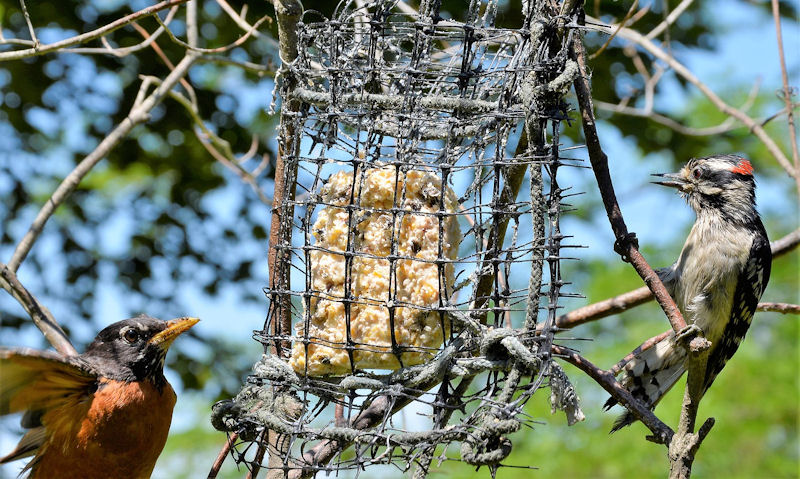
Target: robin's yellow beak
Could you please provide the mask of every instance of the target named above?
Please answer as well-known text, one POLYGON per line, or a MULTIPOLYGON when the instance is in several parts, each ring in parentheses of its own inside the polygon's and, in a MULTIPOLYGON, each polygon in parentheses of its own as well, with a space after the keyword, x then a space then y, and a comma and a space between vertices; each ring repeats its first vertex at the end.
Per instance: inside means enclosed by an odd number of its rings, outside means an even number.
POLYGON ((165 322, 167 325, 166 329, 153 336, 148 342, 149 344, 160 347, 165 350, 169 348, 173 341, 181 334, 188 330, 201 320, 190 317, 182 317, 165 322))

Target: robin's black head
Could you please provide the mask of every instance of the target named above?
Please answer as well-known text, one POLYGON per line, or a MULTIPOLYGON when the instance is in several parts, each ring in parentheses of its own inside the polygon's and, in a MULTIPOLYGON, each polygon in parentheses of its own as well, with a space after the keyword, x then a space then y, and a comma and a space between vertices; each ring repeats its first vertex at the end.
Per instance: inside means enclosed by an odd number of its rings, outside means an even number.
POLYGON ((752 222, 758 217, 755 207, 755 180, 753 174, 753 168, 748 160, 735 155, 719 155, 692 159, 678 173, 653 175, 666 179, 654 183, 666 186, 673 187, 678 189, 698 215, 717 214, 727 221, 744 224, 752 222))
POLYGON ((164 360, 168 349, 177 336, 186 331, 200 320, 187 317, 164 321, 144 315, 140 316, 115 323, 100 331, 94 340, 87 348, 82 357, 103 376, 118 380, 131 381, 139 381, 149 379, 159 383, 163 380, 163 372, 164 360))

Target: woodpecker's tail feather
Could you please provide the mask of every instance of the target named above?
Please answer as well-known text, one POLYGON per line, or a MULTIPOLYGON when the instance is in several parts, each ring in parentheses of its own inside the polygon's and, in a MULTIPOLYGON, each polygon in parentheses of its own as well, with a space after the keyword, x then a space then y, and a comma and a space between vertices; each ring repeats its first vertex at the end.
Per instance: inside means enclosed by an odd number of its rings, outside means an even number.
MULTIPOLYGON (((622 371, 622 376, 620 383, 629 390, 634 397, 646 403, 652 410, 658 402, 675 384, 685 371, 686 351, 676 343, 675 335, 671 334, 648 349, 638 354, 630 361, 626 365, 622 371)), ((626 411, 616 421, 610 433, 612 433, 636 421, 635 417, 630 411, 626 411)), ((603 406, 607 410, 618 402, 611 397, 603 406)))

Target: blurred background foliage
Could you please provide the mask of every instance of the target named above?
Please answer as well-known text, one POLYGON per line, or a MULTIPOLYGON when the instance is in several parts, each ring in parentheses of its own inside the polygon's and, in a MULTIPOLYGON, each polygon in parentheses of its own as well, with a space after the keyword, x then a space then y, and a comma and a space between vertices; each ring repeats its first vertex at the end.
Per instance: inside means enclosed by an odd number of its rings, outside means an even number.
MULTIPOLYGON (((142 312, 165 318, 189 314, 205 319, 189 339, 178 341, 168 359, 171 381, 183 391, 173 431, 154 477, 199 477, 206 472, 225 437, 208 426, 209 407, 214 401, 234 395, 261 349, 248 332, 262 327, 265 313, 266 258, 270 208, 235 174, 213 159, 196 138, 190 116, 178 103, 167 97, 146 123, 138 126, 97 165, 50 221, 19 272, 20 279, 56 315, 80 351, 103 325, 142 312)), ((152 48, 145 48, 129 56, 53 53, 0 64, 0 255, 6 261, 38 211, 64 176, 127 115, 141 83, 140 74, 164 78, 170 70, 152 48)), ((798 435, 800 336, 797 317, 759 312, 746 342, 706 397, 700 416, 714 415, 719 421, 701 450, 694 470, 699 477, 797 477, 800 458, 798 435)), ((773 241, 798 227, 797 202, 792 183, 746 127, 711 136, 687 136, 651 120, 600 111, 601 126, 626 217, 653 265, 666 266, 676 258, 692 220, 685 204, 667 192, 649 193, 646 174, 675 168, 689 157, 721 152, 740 152, 753 159, 767 201, 760 206, 773 241)), ((588 420, 567 430, 562 417, 549 415, 545 394, 535 396, 528 412, 543 424, 517 435, 509 464, 537 466, 545 477, 663 477, 668 465, 663 447, 645 441, 646 428, 637 424, 608 438, 614 415, 599 411, 606 394, 576 370, 566 366, 582 397, 588 420)), ((224 55, 229 60, 266 66, 257 70, 227 61, 201 61, 188 73, 205 123, 241 156, 254 144, 274 162, 277 114, 270 114, 277 35, 275 21, 266 21, 254 37, 224 55)), ((694 2, 669 31, 670 51, 710 77, 719 94, 736 107, 752 96, 751 117, 762 118, 780 110, 778 65, 755 96, 749 93, 759 72, 747 71, 746 61, 714 65, 716 52, 737 35, 737 17, 770 26, 769 2, 726 1, 694 2), (728 8, 741 12, 739 17, 718 14, 728 8)), ((566 221, 566 230, 591 249, 579 254, 583 261, 566 264, 564 276, 587 298, 567 303, 568 308, 603 299, 639 286, 638 276, 612 252, 613 239, 589 172, 571 170, 569 179, 583 195, 572 199, 576 210, 566 221)), ((593 341, 563 341, 606 368, 644 340, 668 327, 660 312, 651 304, 564 334, 593 341)), ((27 2, 40 39, 46 43, 91 30, 154 3, 146 0, 27 2)), ((611 103, 643 104, 644 86, 622 41, 616 40, 592 61, 594 98, 611 103)), ((726 118, 695 89, 668 71, 656 97, 656 111, 690 127, 714 126, 726 118)), ((232 43, 243 34, 215 0, 203 0, 198 7, 201 47, 211 48, 232 43)), ((0 297, 0 342, 5 345, 47 346, 17 303, 4 293, 0 297)), ((798 302, 798 253, 777 260, 764 300, 798 302)), ((30 38, 17 1, 1 0, 0 25, 5 38, 30 38)), ((624 17, 632 2, 587 1, 586 12, 609 23, 624 17)), ((651 10, 633 26, 641 32, 651 31, 679 1, 643 1, 651 10)), ((490 472, 448 461, 433 476, 486 477, 490 472)), ((499 26, 519 26, 520 0, 500 1, 499 26)), ((676 423, 682 393, 673 392, 656 411, 668 424, 676 423)), ((130 25, 111 35, 115 46, 140 44, 142 36, 130 25)), ((788 33, 797 32, 797 2, 781 1, 781 11, 788 33)), ((766 126, 785 152, 790 149, 784 116, 766 126)), ((163 36, 156 42, 166 57, 176 64, 186 49, 163 36)), ((274 14, 268 1, 248 2, 248 20, 274 14)), ((443 16, 461 19, 466 1, 444 0, 443 16)), ((304 8, 331 15, 336 2, 304 0, 304 8)), ((267 196, 271 195, 273 172, 269 167, 255 179, 267 196)), ((578 121, 564 130, 567 145, 582 143, 578 121)), ((585 37, 590 53, 606 42, 608 35, 590 33, 585 37)), ((529 477, 528 469, 503 468, 498 477, 529 477)), ((0 439, 13 438, 19 428, 6 420, 0 439)), ((178 36, 186 33, 181 14, 169 25, 178 36)), ((220 477, 242 477, 229 460, 220 477)), ((786 39, 787 55, 797 54, 797 36, 786 39)), ((151 33, 159 26, 151 17, 138 22, 151 33)), ((774 35, 763 47, 774 50, 774 35)), ((790 77, 797 83, 797 61, 790 77)))

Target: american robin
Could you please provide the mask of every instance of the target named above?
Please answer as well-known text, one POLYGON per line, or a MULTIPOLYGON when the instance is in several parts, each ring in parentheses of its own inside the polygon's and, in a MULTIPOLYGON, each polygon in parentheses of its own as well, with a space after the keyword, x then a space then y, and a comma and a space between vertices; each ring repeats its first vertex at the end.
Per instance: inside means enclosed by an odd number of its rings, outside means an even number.
POLYGON ((24 349, 0 348, 0 416, 23 411, 22 426, 29 429, 14 450, 0 461, 4 463, 30 456, 34 456, 22 471, 30 470, 30 478, 148 478, 166 442, 176 398, 174 391, 163 374, 164 361, 168 349, 177 336, 186 331, 200 320, 193 318, 182 318, 164 321, 143 315, 115 323, 103 329, 82 355, 65 357, 53 352, 24 349))

